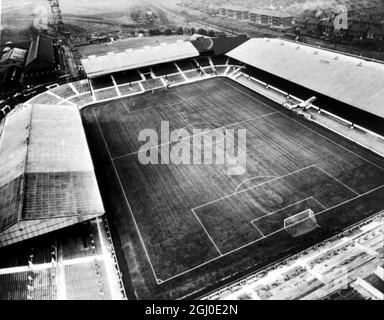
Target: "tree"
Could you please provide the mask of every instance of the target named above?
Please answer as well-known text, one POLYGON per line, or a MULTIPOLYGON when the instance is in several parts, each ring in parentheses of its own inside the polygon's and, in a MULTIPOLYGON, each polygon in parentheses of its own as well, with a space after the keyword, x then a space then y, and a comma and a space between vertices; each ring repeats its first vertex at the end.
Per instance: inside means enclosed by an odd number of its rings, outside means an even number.
POLYGON ((185 32, 184 31, 182 27, 178 27, 180 28, 177 28, 176 33, 180 35, 181 35, 185 32))
POLYGON ((210 37, 214 37, 215 35, 215 31, 211 29, 211 30, 208 31, 208 36, 210 37))
POLYGON ((202 28, 200 28, 197 33, 204 36, 207 36, 208 34, 206 30, 202 28))
POLYGON ((160 30, 158 29, 151 29, 148 31, 151 36, 155 36, 160 35, 162 34, 160 30))
POLYGON ((191 29, 187 27, 186 26, 183 30, 184 33, 189 35, 190 33, 191 35, 191 29))
POLYGON ((196 29, 195 28, 191 28, 190 30, 192 35, 196 33, 196 29))
POLYGON ((170 29, 165 29, 164 34, 165 35, 167 36, 172 35, 172 30, 170 29))

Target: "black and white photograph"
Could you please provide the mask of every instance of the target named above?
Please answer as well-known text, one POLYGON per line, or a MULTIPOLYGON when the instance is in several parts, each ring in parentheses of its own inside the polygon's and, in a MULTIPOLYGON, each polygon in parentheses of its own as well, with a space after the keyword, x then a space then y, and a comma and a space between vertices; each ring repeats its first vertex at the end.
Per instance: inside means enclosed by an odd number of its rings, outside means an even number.
POLYGON ((245 303, 255 312, 264 301, 320 300, 325 301, 384 301, 384 0, 0 0, 0 301, 81 300, 116 300, 128 305, 141 302, 139 314, 146 319, 198 318, 245 319, 245 303))

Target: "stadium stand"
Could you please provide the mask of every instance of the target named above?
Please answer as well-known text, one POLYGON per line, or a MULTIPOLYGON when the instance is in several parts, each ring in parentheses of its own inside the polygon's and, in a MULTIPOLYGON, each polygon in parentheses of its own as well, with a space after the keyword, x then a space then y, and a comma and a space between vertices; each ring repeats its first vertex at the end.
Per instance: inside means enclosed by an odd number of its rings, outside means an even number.
POLYGON ((81 62, 88 77, 90 78, 122 71, 136 69, 153 65, 175 61, 199 56, 199 51, 189 42, 179 41, 171 44, 161 44, 160 46, 152 47, 146 47, 136 50, 131 50, 99 56, 91 56, 85 59, 82 59, 81 62), (109 65, 108 69, 104 68, 109 65))
POLYGON ((109 89, 102 90, 96 91, 94 91, 94 95, 97 101, 100 101, 109 99, 117 97, 117 93, 115 88, 111 88, 109 89))
POLYGON ((94 256, 102 254, 101 245, 94 226, 88 222, 77 225, 71 228, 71 233, 67 234, 66 232, 60 232, 59 236, 61 240, 60 242, 62 247, 63 254, 63 258, 67 260, 79 258, 83 258, 89 256, 94 256))
POLYGON ((40 235, 102 215, 104 211, 79 113, 76 106, 62 106, 56 105, 54 109, 49 105, 26 105, 7 116, 0 140, 0 159, 3 164, 0 168, 0 223, 0 247, 11 244, 40 235))
POLYGON ((210 76, 214 76, 215 74, 215 70, 211 67, 204 67, 206 68, 202 68, 202 71, 206 74, 210 76))
POLYGON ((198 67, 195 61, 191 60, 185 60, 183 61, 179 61, 176 63, 180 69, 184 72, 198 69, 198 67))
POLYGON ((363 279, 377 290, 382 293, 384 294, 384 281, 381 279, 375 274, 372 274, 363 279))
POLYGON ((57 290, 56 283, 56 271, 54 267, 49 269, 41 270, 33 272, 31 276, 33 279, 32 286, 33 290, 30 294, 30 298, 33 300, 53 300, 57 299, 57 295, 56 290, 57 290))
POLYGON ((176 67, 173 63, 166 63, 168 64, 164 64, 153 66, 152 69, 154 73, 157 77, 159 77, 171 74, 177 73, 178 71, 176 67))
POLYGON ((72 97, 76 94, 71 87, 72 86, 66 85, 62 85, 50 91, 64 99, 66 99, 72 97))
POLYGON ((118 85, 140 81, 142 80, 142 79, 140 75, 136 70, 131 70, 133 71, 125 71, 113 74, 113 76, 115 80, 118 85))
POLYGON ((7 274, 0 275, 0 300, 27 300, 28 296, 28 291, 27 287, 28 281, 28 272, 19 272, 21 273, 7 274))
POLYGON ((179 73, 175 74, 169 75, 165 78, 168 80, 169 84, 173 85, 174 84, 179 84, 185 82, 185 78, 179 73))
POLYGON ((137 93, 142 91, 140 85, 137 83, 134 83, 130 84, 122 85, 118 87, 121 94, 123 95, 127 95, 137 93))
POLYGON ((301 299, 310 300, 314 299, 337 300, 376 300, 382 298, 383 288, 382 269, 378 266, 382 264, 382 259, 377 253, 382 247, 384 232, 382 223, 384 218, 381 213, 367 223, 363 222, 358 226, 346 231, 295 256, 291 257, 268 268, 254 276, 250 276, 225 290, 221 289, 217 295, 211 294, 217 300, 221 294, 223 299, 250 300, 258 299, 273 300, 286 300, 301 299), (381 246, 376 251, 369 246, 368 241, 380 242, 381 246))
POLYGON ((91 79, 91 83, 93 88, 93 90, 97 90, 106 88, 111 87, 114 85, 112 79, 110 75, 105 75, 107 76, 103 76, 91 79))
POLYGON ((280 39, 268 39, 258 38, 249 40, 227 54, 231 58, 273 75, 286 79, 303 87, 314 91, 356 108, 370 113, 380 117, 384 117, 384 112, 380 105, 384 98, 384 64, 369 61, 356 57, 349 56, 280 39), (340 79, 349 79, 349 81, 340 81, 340 79))
POLYGON ((205 67, 210 67, 211 65, 210 61, 209 61, 208 57, 203 57, 201 58, 197 58, 196 60, 200 67, 204 68, 205 67))
POLYGON ((218 56, 212 57, 212 61, 214 65, 218 66, 219 65, 227 65, 228 59, 226 56, 222 55, 223 56, 218 56))
POLYGON ((332 294, 325 298, 323 299, 326 300, 342 300, 353 301, 370 300, 369 298, 365 297, 353 288, 351 287, 347 288, 349 289, 344 289, 339 292, 336 292, 332 294))
POLYGON ((72 83, 72 84, 77 91, 81 94, 82 93, 88 93, 90 92, 90 88, 88 80, 83 80, 81 81, 80 81, 72 83))
POLYGON ((0 300, 52 300, 56 299, 56 287, 54 277, 55 277, 55 273, 54 269, 36 270, 31 269, 31 271, 6 274, 0 275, 0 300))
POLYGON ((94 220, 49 233, 42 236, 9 246, 0 248, 0 289, 0 300, 7 299, 44 300, 67 299, 75 297, 81 299, 112 299, 112 290, 115 297, 125 298, 124 289, 121 285, 120 271, 112 243, 108 237, 109 233, 106 218, 100 220, 100 225, 94 220), (81 280, 73 280, 72 269, 75 273, 80 271, 81 280), (101 243, 103 237, 107 250, 103 251, 101 243), (107 277, 108 267, 110 273, 107 277), (74 281, 79 282, 74 285, 74 281), (87 291, 91 288, 91 292, 87 291))
POLYGON ((142 83, 145 90, 150 90, 162 88, 164 87, 164 83, 160 80, 162 79, 152 79, 145 81, 142 83))
POLYGON ((76 96, 73 97, 67 100, 77 105, 82 106, 89 104, 93 102, 94 102, 93 98, 90 92, 76 96))
POLYGON ((201 79, 203 75, 202 71, 198 70, 200 71, 194 70, 190 70, 192 71, 187 71, 183 72, 184 74, 187 78, 189 80, 201 79))
POLYGON ((143 77, 147 80, 148 80, 153 78, 151 68, 149 67, 145 67, 147 68, 141 68, 139 71, 140 74, 144 76, 143 77))
POLYGON ((215 69, 216 69, 216 73, 219 75, 224 75, 227 69, 227 67, 225 66, 216 66, 215 69))
POLYGON ((67 297, 70 300, 110 300, 111 298, 110 292, 108 286, 105 281, 105 267, 103 262, 95 260, 94 261, 87 263, 76 265, 71 265, 65 266, 67 297))

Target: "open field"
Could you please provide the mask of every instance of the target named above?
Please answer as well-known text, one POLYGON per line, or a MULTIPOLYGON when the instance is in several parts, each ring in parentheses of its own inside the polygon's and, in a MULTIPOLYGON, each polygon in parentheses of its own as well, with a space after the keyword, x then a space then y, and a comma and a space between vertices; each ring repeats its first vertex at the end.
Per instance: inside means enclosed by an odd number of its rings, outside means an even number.
MULTIPOLYGON (((212 79, 197 83, 185 85, 165 91, 117 100, 89 107, 82 111, 82 115, 108 217, 112 228, 123 273, 129 273, 137 298, 180 298, 220 284, 221 280, 258 269, 317 243, 384 209, 384 159, 333 133, 293 114, 229 79, 212 79), (138 141, 139 132, 144 128, 153 129, 160 134, 161 121, 169 121, 171 130, 185 128, 189 131, 195 128, 212 130, 219 128, 247 130, 247 170, 241 175, 231 175, 229 165, 141 165, 138 159, 139 148, 144 144, 138 141), (316 228, 299 237, 294 237, 284 229, 284 220, 307 209, 312 209, 316 218, 316 228)), ((216 154, 224 151, 217 142, 214 149, 216 154)))

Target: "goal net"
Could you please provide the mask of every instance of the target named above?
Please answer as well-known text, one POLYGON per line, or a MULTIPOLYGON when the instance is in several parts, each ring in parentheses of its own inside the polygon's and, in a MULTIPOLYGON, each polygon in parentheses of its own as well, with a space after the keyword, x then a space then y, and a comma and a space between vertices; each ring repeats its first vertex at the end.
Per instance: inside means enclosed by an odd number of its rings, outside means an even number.
POLYGON ((294 215, 288 218, 284 219, 284 229, 293 237, 298 237, 306 234, 314 230, 320 226, 317 223, 316 217, 312 209, 308 209, 304 211, 294 215))

